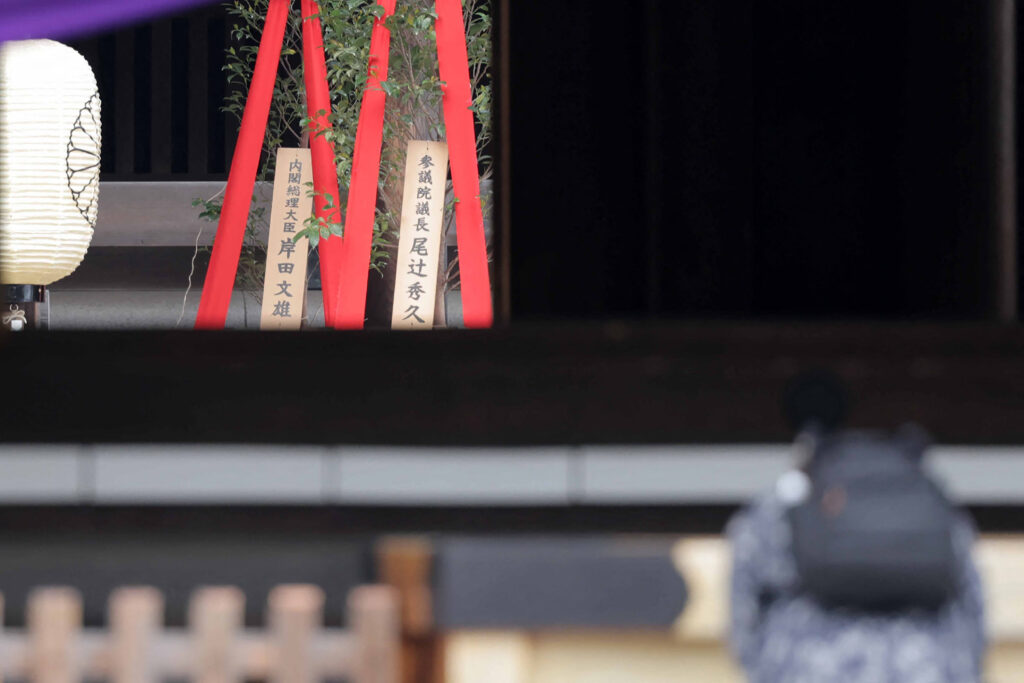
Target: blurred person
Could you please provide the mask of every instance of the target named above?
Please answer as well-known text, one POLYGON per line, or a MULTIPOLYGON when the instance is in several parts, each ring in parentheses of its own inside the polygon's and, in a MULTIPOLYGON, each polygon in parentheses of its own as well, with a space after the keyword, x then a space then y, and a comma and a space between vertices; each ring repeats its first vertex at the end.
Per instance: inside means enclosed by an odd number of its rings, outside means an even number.
POLYGON ((920 466, 928 442, 920 429, 906 427, 893 439, 869 433, 807 434, 798 439, 804 463, 782 476, 774 487, 732 518, 727 531, 733 552, 730 645, 752 683, 976 683, 980 681, 985 644, 982 587, 971 555, 976 533, 969 517, 951 504, 920 466))

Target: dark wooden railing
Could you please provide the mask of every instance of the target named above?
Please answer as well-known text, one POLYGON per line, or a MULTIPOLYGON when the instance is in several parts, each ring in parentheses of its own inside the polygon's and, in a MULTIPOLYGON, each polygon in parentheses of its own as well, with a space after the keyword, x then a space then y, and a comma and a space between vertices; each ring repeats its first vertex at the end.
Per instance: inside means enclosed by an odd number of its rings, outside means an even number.
POLYGON ((211 180, 225 178, 237 131, 237 119, 221 111, 225 96, 230 91, 223 68, 232 22, 222 5, 214 5, 71 43, 88 59, 97 77, 103 108, 103 142, 102 171, 104 180, 211 180))

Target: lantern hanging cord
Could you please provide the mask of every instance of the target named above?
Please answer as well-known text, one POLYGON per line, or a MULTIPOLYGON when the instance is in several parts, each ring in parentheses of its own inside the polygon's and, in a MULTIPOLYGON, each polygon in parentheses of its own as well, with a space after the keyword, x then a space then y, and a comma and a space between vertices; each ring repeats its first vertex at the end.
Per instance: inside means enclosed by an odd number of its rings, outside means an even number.
POLYGON ((95 229, 96 218, 94 208, 98 193, 94 191, 83 208, 80 197, 89 189, 98 184, 101 159, 98 152, 101 142, 83 125, 83 118, 88 116, 95 131, 101 131, 94 108, 99 104, 99 94, 97 90, 83 105, 70 132, 67 145, 66 166, 67 182, 69 190, 77 208, 90 226, 95 229), (72 166, 72 156, 75 152, 95 160, 91 163, 78 167, 72 166), (77 144, 76 136, 85 136, 77 144))
POLYGON ((13 304, 10 307, 10 312, 4 313, 0 320, 4 326, 10 327, 14 321, 19 321, 25 325, 27 325, 27 317, 25 311, 13 304))

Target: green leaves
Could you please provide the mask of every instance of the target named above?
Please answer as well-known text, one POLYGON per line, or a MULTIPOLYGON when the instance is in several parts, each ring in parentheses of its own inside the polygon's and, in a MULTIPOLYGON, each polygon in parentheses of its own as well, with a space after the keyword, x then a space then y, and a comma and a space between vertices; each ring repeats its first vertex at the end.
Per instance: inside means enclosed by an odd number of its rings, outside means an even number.
POLYGON ((192 201, 192 207, 202 207, 199 218, 209 221, 218 221, 221 213, 221 204, 219 200, 207 200, 196 198, 192 201))

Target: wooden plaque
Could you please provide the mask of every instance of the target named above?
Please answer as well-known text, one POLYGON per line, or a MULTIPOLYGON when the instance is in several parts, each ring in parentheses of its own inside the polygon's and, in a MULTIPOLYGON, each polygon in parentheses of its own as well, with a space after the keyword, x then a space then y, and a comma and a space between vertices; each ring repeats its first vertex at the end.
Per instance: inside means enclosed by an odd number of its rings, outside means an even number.
POLYGON ((279 148, 277 152, 267 248, 267 264, 262 301, 260 328, 266 330, 296 330, 301 328, 305 298, 308 240, 304 238, 294 241, 295 234, 303 229, 305 220, 313 214, 313 199, 309 194, 307 184, 312 182, 311 156, 309 148, 279 148))
POLYGON ((423 141, 410 141, 408 145, 400 229, 392 323, 392 329, 429 329, 433 327, 439 263, 443 241, 443 219, 448 157, 447 145, 443 142, 423 141))

